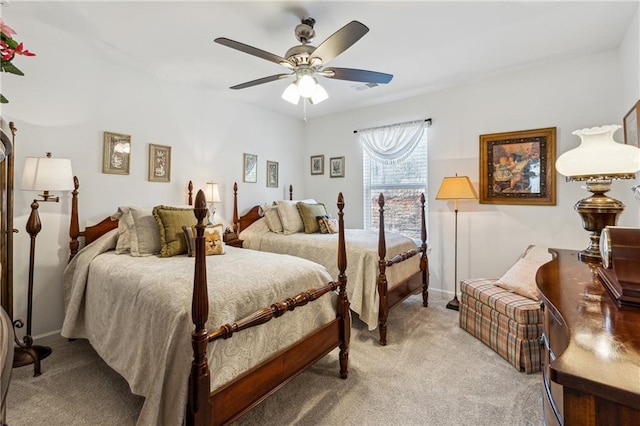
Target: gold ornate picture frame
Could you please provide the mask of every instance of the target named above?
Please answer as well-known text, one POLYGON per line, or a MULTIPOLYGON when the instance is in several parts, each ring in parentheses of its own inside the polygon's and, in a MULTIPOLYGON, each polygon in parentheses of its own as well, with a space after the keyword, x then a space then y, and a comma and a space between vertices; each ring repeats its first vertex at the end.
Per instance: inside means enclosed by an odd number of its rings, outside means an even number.
POLYGON ((345 177, 345 157, 332 157, 329 162, 330 168, 330 178, 339 177, 345 177))
POLYGON ((640 100, 638 100, 632 108, 626 114, 623 119, 623 123, 624 143, 635 146, 640 148, 640 100))
POLYGON ((149 144, 149 171, 148 180, 152 182, 170 182, 171 170, 171 147, 169 146, 153 144, 149 144))
POLYGON ((311 175, 323 175, 324 173, 324 155, 315 155, 310 157, 310 167, 311 175))
POLYGON ((272 161, 267 161, 266 164, 267 175, 266 176, 266 186, 272 188, 277 188, 279 180, 279 163, 272 161))
POLYGON ((131 136, 129 135, 105 131, 103 138, 103 157, 102 172, 108 174, 117 174, 128 175, 130 171, 131 136))
POLYGON ((487 204, 556 205, 555 165, 556 155, 556 127, 480 135, 480 203, 487 204))

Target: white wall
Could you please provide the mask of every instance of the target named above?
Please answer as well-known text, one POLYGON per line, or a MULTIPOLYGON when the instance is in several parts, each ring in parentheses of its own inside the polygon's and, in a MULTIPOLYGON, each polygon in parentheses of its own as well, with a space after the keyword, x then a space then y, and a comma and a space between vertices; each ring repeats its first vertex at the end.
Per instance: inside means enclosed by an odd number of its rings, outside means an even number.
POLYGON ((621 113, 625 114, 640 98, 640 9, 637 9, 623 40, 620 47, 620 58, 622 74, 623 96, 624 107, 621 113))
MULTIPOLYGON (((317 199, 332 205, 338 191, 345 193, 347 226, 362 226, 362 154, 352 130, 418 119, 433 118, 433 124, 428 131, 429 149, 429 224, 431 288, 453 292, 454 274, 454 217, 453 204, 434 200, 437 190, 444 176, 468 175, 477 188, 479 179, 479 135, 483 134, 549 127, 557 127, 557 155, 578 145, 579 139, 571 134, 572 130, 606 124, 621 123, 624 101, 619 54, 615 51, 552 63, 393 103, 309 121, 306 129, 307 155, 346 156, 346 177, 341 179, 310 175, 307 167, 305 190, 317 199)), ((567 183, 562 176, 557 175, 557 206, 488 205, 461 201, 459 208, 458 280, 470 277, 500 277, 529 243, 561 248, 586 248, 589 234, 582 228, 580 218, 573 208, 574 203, 588 195, 578 182, 567 183)), ((630 190, 634 182, 614 182, 610 195, 624 202, 628 209, 620 216, 619 225, 640 226, 639 210, 630 190)), ((620 131, 615 136, 621 141, 620 131)))
MULTIPOLYGON (((201 89, 171 84, 147 73, 133 61, 117 57, 118 51, 96 50, 90 43, 46 25, 20 13, 19 4, 13 4, 4 17, 21 34, 21 41, 38 56, 18 59, 25 76, 3 75, 3 93, 10 101, 2 107, 2 115, 8 121, 14 121, 17 128, 16 149, 15 227, 21 231, 15 236, 14 317, 25 319, 29 252, 29 238, 24 229, 35 193, 19 190, 25 156, 42 156, 50 150, 54 157, 71 158, 74 173, 80 180, 79 200, 81 228, 98 222, 124 204, 151 206, 162 204, 186 204, 186 183, 192 179, 196 188, 203 188, 207 181, 218 181, 223 202, 217 206, 217 213, 230 220, 232 215, 232 186, 237 181, 241 187, 240 210, 250 207, 250 200, 283 198, 287 184, 302 181, 304 166, 299 160, 302 156, 303 123, 244 104, 235 103, 228 93, 215 93, 201 89), (102 174, 102 151, 104 130, 132 135, 130 175, 102 174), (148 182, 148 143, 172 146, 171 183, 148 182), (258 183, 242 183, 242 155, 246 152, 258 155, 258 183), (266 160, 280 162, 280 188, 266 188, 266 160), (112 55, 127 65, 114 65, 112 55)), ((36 336, 60 329, 64 318, 63 306, 62 273, 68 257, 68 232, 70 208, 70 194, 63 194, 60 203, 40 203, 42 230, 36 240, 33 332, 36 336)))

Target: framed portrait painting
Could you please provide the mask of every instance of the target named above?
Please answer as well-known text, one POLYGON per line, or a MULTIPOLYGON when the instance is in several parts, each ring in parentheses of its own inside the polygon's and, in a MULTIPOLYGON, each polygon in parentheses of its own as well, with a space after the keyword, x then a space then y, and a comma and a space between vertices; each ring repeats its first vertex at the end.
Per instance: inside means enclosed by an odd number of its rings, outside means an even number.
POLYGON ((278 187, 278 182, 279 166, 278 162, 267 161, 267 167, 266 185, 267 187, 276 188, 278 187))
POLYGON ((171 164, 171 147, 162 145, 153 144, 149 144, 149 171, 148 180, 152 182, 170 182, 171 164))
POLYGON ((345 177, 345 157, 334 157, 330 159, 330 178, 339 177, 345 177))
POLYGON ((243 182, 253 183, 257 183, 257 155, 244 153, 243 156, 243 182))
POLYGON ((324 155, 316 155, 310 157, 310 165, 311 175, 323 175, 324 173, 324 155))
POLYGON ((131 135, 109 132, 105 131, 103 141, 103 163, 102 172, 109 174, 123 174, 128 175, 130 172, 131 135))
POLYGON ((556 127, 480 135, 480 178, 480 203, 489 204, 556 205, 555 171, 556 149, 556 127))
POLYGON ((624 117, 623 121, 624 143, 635 146, 640 148, 640 99, 628 112, 624 117))

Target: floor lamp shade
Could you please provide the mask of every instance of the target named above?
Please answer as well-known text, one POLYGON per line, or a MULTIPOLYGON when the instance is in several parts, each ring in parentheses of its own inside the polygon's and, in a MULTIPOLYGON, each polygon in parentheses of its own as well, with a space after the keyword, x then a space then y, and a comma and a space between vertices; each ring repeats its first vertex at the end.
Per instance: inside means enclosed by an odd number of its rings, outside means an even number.
POLYGON ((474 187, 467 176, 456 176, 454 177, 445 177, 443 180, 436 196, 436 200, 454 200, 455 222, 455 240, 454 275, 454 297, 446 306, 448 309, 459 310, 459 302, 457 298, 457 227, 458 200, 476 200, 478 197, 474 187))
POLYGON ((73 176, 71 164, 71 160, 46 157, 27 157, 25 160, 22 181, 22 190, 45 191, 70 191, 74 189, 73 182, 73 176))

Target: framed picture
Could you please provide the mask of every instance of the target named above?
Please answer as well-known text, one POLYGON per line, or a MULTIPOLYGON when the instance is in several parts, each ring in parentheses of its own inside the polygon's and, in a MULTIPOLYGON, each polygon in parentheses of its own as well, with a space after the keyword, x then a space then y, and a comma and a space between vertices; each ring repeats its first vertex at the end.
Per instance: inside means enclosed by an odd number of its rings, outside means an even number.
POLYGON ((635 146, 640 148, 640 99, 623 118, 624 143, 635 146))
POLYGON ((345 157, 334 157, 330 159, 330 178, 339 177, 345 177, 345 157))
POLYGON ((256 183, 257 181, 257 155, 249 154, 245 153, 243 156, 243 182, 256 183))
POLYGON ((480 203, 491 204, 556 205, 555 170, 555 163, 556 127, 529 130, 480 135, 480 203))
POLYGON ((310 165, 311 175, 323 175, 324 173, 324 155, 316 155, 310 157, 310 165))
POLYGON ((170 182, 171 162, 171 147, 162 145, 149 144, 149 173, 148 180, 152 182, 170 182))
POLYGON ((130 162, 131 136, 128 135, 104 131, 103 162, 102 172, 110 174, 124 174, 128 175, 130 172, 130 162))
POLYGON ((266 161, 267 167, 266 185, 267 187, 276 188, 278 187, 278 182, 279 166, 278 162, 266 161))

